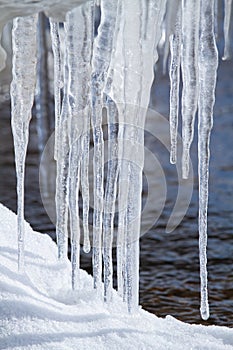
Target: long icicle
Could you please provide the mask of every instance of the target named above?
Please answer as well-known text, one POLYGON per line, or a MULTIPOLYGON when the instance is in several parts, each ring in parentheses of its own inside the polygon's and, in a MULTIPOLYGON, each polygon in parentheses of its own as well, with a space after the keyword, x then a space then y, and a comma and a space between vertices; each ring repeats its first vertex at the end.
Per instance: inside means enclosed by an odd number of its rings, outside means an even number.
MULTIPOLYGON (((115 63, 119 59, 115 57, 118 52, 117 46, 121 44, 123 40, 122 33, 122 1, 118 0, 118 4, 113 42, 114 51, 111 56, 111 60, 106 85, 104 91, 107 97, 107 110, 109 121, 111 118, 112 126, 114 125, 114 118, 116 123, 118 123, 118 131, 114 128, 118 135, 117 140, 115 140, 115 150, 109 144, 109 154, 110 160, 116 150, 118 159, 116 160, 117 164, 117 168, 115 170, 115 180, 119 180, 118 176, 121 168, 125 165, 121 162, 123 149, 122 150, 123 141, 124 127, 122 123, 119 123, 119 112, 118 114, 119 105, 116 104, 117 100, 113 101, 111 94, 112 84, 116 68, 115 63)), ((126 200, 121 200, 123 191, 118 193, 118 219, 117 244, 117 285, 118 293, 125 301, 126 295, 122 292, 126 290, 123 285, 126 279, 122 276, 123 271, 123 257, 125 256, 123 244, 124 230, 123 223, 121 226, 121 206, 123 202, 126 203, 126 200)), ((111 292, 110 294, 112 283, 112 253, 107 253, 110 249, 105 245, 106 254, 105 255, 104 260, 106 261, 105 266, 105 272, 104 272, 106 281, 105 296, 106 294, 105 301, 111 298, 111 292), (110 284, 110 288, 106 287, 110 284), (111 263, 108 265, 108 260, 111 263)), ((115 86, 119 94, 123 94, 121 82, 115 86)), ((110 207, 115 208, 115 204, 112 200, 110 207)), ((110 143, 114 143, 114 138, 111 138, 110 143)), ((115 184, 112 184, 112 187, 115 191, 115 184)), ((110 230, 110 235, 112 235, 114 231, 110 230)), ((109 242, 111 246, 112 237, 109 242)), ((114 97, 119 95, 112 94, 114 97)), ((127 191, 126 187, 124 193, 128 192, 127 191)), ((109 129, 109 138, 110 136, 110 127, 109 129)), ((112 220, 115 220, 112 215, 112 220)), ((119 51, 121 53, 121 47, 119 51)), ((103 230, 106 230, 105 226, 103 230)), ((108 187, 108 182, 106 187, 108 187)), ((104 199, 108 201, 107 198, 104 199)), ((119 183, 118 185, 120 190, 119 183)))
POLYGON ((189 170, 189 156, 190 148, 193 138, 195 117, 197 109, 198 93, 198 85, 197 56, 199 32, 199 22, 200 0, 182 0, 182 42, 181 65, 183 85, 182 96, 182 138, 183 144, 182 167, 182 175, 184 179, 188 178, 189 170), (192 22, 190 19, 192 16, 192 22))
POLYGON ((56 149, 55 152, 55 156, 57 156, 57 165, 56 188, 55 200, 56 204, 56 233, 58 248, 58 258, 62 259, 66 258, 67 254, 68 242, 68 232, 67 228, 68 220, 68 197, 67 193, 68 181, 69 148, 68 130, 69 108, 68 83, 69 76, 68 63, 68 50, 69 49, 65 48, 64 53, 64 71, 63 78, 64 82, 63 91, 63 96, 60 119, 57 125, 57 150, 59 150, 56 155, 56 149))
POLYGON ((180 65, 181 43, 181 10, 180 5, 177 12, 177 17, 174 30, 174 34, 172 34, 170 38, 170 42, 171 60, 169 73, 170 77, 170 138, 171 142, 170 161, 173 164, 175 164, 177 159, 177 135, 178 125, 179 103, 179 97, 180 75, 180 65))
POLYGON ((18 267, 19 271, 24 271, 24 189, 25 163, 29 134, 29 125, 31 118, 31 111, 34 99, 34 95, 36 79, 36 64, 37 46, 36 41, 37 25, 38 15, 21 18, 16 18, 13 22, 12 38, 13 54, 13 66, 12 71, 13 79, 11 84, 12 124, 12 129, 14 140, 15 158, 17 178, 17 197, 18 207, 17 211, 18 233, 18 267))
POLYGON ((158 58, 157 46, 161 35, 161 24, 163 19, 166 2, 156 4, 152 1, 137 2, 131 10, 132 5, 129 1, 125 2, 122 1, 122 9, 119 13, 121 17, 119 21, 119 26, 115 49, 112 56, 111 65, 113 72, 111 86, 108 93, 112 100, 116 103, 119 115, 118 147, 119 153, 119 182, 118 205, 119 211, 117 243, 117 260, 118 292, 127 303, 129 312, 136 311, 138 306, 138 291, 140 215, 141 201, 141 169, 140 165, 143 160, 143 154, 139 145, 144 143, 141 134, 141 129, 143 129, 145 114, 149 101, 149 93, 153 79, 153 67, 154 63, 158 58), (139 58, 135 52, 140 52, 144 56, 139 58), (135 15, 129 21, 129 12, 135 15), (133 41, 131 35, 132 31, 134 35, 133 41), (144 19, 147 19, 146 23, 142 23, 144 19), (135 164, 131 164, 132 159, 135 164), (137 207, 134 203, 138 203, 137 207))
MULTIPOLYGON (((128 299, 126 294, 128 289, 127 288, 126 256, 126 227, 127 211, 126 206, 128 194, 128 190, 129 182, 127 169, 128 167, 128 160, 124 160, 125 146, 126 118, 125 120, 126 115, 130 116, 131 111, 129 110, 130 100, 131 102, 129 95, 132 90, 127 90, 127 85, 131 83, 130 77, 132 73, 127 68, 127 49, 129 49, 129 55, 132 55, 133 50, 130 53, 130 46, 128 40, 129 38, 126 33, 127 31, 125 27, 125 20, 129 4, 120 3, 117 25, 117 34, 119 34, 117 41, 116 57, 112 64, 114 72, 113 77, 115 80, 115 67, 116 69, 116 80, 118 83, 113 82, 113 89, 112 93, 118 109, 120 111, 119 120, 118 146, 119 154, 119 169, 120 173, 119 182, 118 206, 119 210, 117 242, 117 264, 118 286, 118 293, 123 296, 123 300, 128 299), (125 52, 121 58, 122 49, 125 52), (122 79, 122 84, 118 79, 122 79), (127 100, 128 98, 129 105, 127 105, 127 100)), ((131 96, 138 96, 137 92, 138 90, 138 76, 134 86, 135 90, 131 96)), ((136 41, 136 46, 139 44, 136 41)), ((139 104, 138 99, 136 104, 139 104)), ((136 56, 135 59, 138 63, 136 56)), ((130 68, 134 71, 133 67, 130 68)))
MULTIPOLYGON (((127 302, 129 312, 136 310, 138 305, 138 284, 137 273, 139 265, 138 254, 138 245, 137 232, 128 232, 131 225, 132 216, 128 214, 130 210, 128 207, 128 200, 130 189, 133 185, 130 181, 131 166, 130 161, 130 154, 133 154, 132 150, 137 136, 137 121, 142 116, 138 116, 140 105, 140 95, 142 78, 141 75, 142 36, 145 32, 141 17, 146 19, 146 16, 142 16, 141 5, 138 0, 133 5, 128 1, 121 1, 121 17, 119 35, 117 42, 116 57, 113 66, 116 65, 116 71, 113 76, 112 97, 116 104, 119 112, 119 131, 118 135, 119 159, 119 185, 118 206, 119 210, 118 217, 117 257, 118 261, 118 288, 119 294, 123 296, 123 300, 127 302), (134 35, 133 41, 130 37, 132 31, 134 35), (132 13, 131 17, 128 13, 132 13)), ((140 191, 140 186, 136 189, 140 191)))
POLYGON ((224 5, 225 3, 224 14, 224 51, 223 60, 226 60, 230 58, 230 42, 231 44, 230 37, 230 24, 231 20, 232 4, 232 0, 225 0, 224 5))
POLYGON ((110 2, 107 0, 101 0, 101 22, 99 27, 97 37, 94 42, 92 65, 92 75, 91 79, 92 83, 92 112, 91 121, 93 130, 94 150, 93 164, 94 176, 94 204, 93 227, 93 266, 94 288, 99 289, 101 288, 102 275, 102 231, 103 209, 103 193, 104 195, 103 184, 104 158, 104 149, 102 125, 103 90, 105 84, 106 76, 109 66, 111 56, 114 31, 117 12, 117 1, 110 2))
POLYGON ((117 105, 119 113, 119 126, 118 141, 120 169, 119 176, 119 188, 118 203, 119 211, 118 234, 117 248, 118 288, 120 294, 127 303, 129 312, 133 312, 137 310, 138 304, 138 292, 140 216, 141 202, 141 185, 143 154, 142 150, 143 140, 142 132, 147 108, 149 101, 149 93, 153 78, 153 68, 154 60, 158 59, 157 47, 161 34, 160 26, 163 18, 166 1, 155 5, 154 1, 137 2, 132 5, 129 1, 122 3, 122 17, 115 53, 114 51, 112 66, 115 67, 113 77, 112 85, 110 91, 110 95, 117 105), (129 19, 128 13, 133 13, 134 15, 129 19), (134 32, 134 37, 132 41, 130 33, 134 32), (142 20, 147 19, 146 26, 142 20), (143 15, 148 12, 148 16, 143 15))
POLYGON ((127 184, 128 188, 125 215, 125 265, 126 293, 128 310, 130 313, 136 311, 138 307, 139 265, 139 245, 140 223, 141 199, 141 191, 142 187, 140 175, 140 167, 138 167, 137 162, 141 154, 137 148, 138 141, 140 130, 140 126, 143 118, 140 114, 141 100, 141 94, 143 89, 142 80, 143 59, 142 54, 142 50, 144 27, 142 13, 148 10, 145 2, 137 1, 134 4, 129 0, 124 1, 124 2, 124 47, 123 45, 124 53, 125 68, 124 85, 124 105, 123 116, 125 125, 124 134, 123 158, 126 158, 127 184), (131 15, 130 20, 127 17, 134 7, 136 16, 131 15), (132 29, 136 38, 132 41, 129 34, 132 29), (131 79, 135 73, 135 80, 131 79))
POLYGON ((201 294, 201 315, 204 320, 208 319, 209 315, 207 276, 207 257, 206 253, 207 243, 207 218, 208 196, 209 161, 210 154, 209 149, 210 136, 213 123, 213 108, 215 100, 215 91, 217 74, 218 60, 218 54, 215 40, 214 27, 214 2, 207 0, 201 0, 200 15, 200 41, 198 61, 199 69, 199 99, 198 103, 199 107, 198 118, 198 154, 199 184, 199 240, 200 262, 201 294))
MULTIPOLYGON (((126 266, 127 288, 127 300, 129 312, 135 312, 138 307, 139 281, 139 245, 140 231, 141 209, 142 171, 144 160, 144 126, 147 109, 149 102, 150 91, 153 80, 154 74, 153 70, 154 62, 158 57, 157 48, 161 35, 161 26, 165 11, 166 1, 161 1, 156 4, 152 1, 145 1, 140 4, 140 8, 142 12, 147 12, 148 16, 146 24, 147 29, 144 37, 142 37, 144 24, 140 21, 141 28, 139 33, 140 37, 140 63, 136 71, 141 75, 139 80, 140 92, 137 98, 140 104, 131 106, 130 114, 127 112, 127 118, 131 113, 135 118, 133 124, 128 118, 128 123, 135 127, 129 132, 127 137, 133 145, 127 152, 130 156, 128 157, 130 166, 129 188, 127 202, 127 215, 126 226, 127 230, 126 241, 126 266), (135 111, 131 107, 136 108, 135 111)), ((144 16, 139 17, 144 19, 144 16)))
POLYGON ((79 197, 80 175, 81 144, 82 126, 81 106, 79 104, 79 93, 81 102, 82 104, 82 88, 80 92, 80 80, 78 80, 78 72, 80 64, 81 55, 82 51, 84 26, 83 22, 83 18, 80 7, 67 13, 66 20, 64 25, 66 37, 68 73, 68 89, 67 93, 69 102, 68 106, 69 110, 68 128, 69 150, 68 183, 68 203, 70 235, 71 249, 72 281, 72 288, 77 289, 79 282, 80 250, 80 233, 79 210, 78 203, 79 197))
MULTIPOLYGON (((131 220, 127 223, 131 226, 128 227, 130 235, 127 234, 128 239, 127 246, 130 242, 130 248, 128 245, 126 254, 127 258, 132 254, 130 258, 131 270, 129 276, 127 276, 128 290, 127 289, 128 307, 129 311, 133 311, 137 310, 139 287, 139 243, 140 233, 141 211, 142 172, 144 161, 144 126, 148 104, 149 104, 150 92, 154 76, 154 64, 158 58, 158 44, 161 37, 161 27, 165 12, 166 5, 166 1, 159 1, 155 4, 154 0, 145 1, 142 4, 141 10, 148 13, 146 36, 144 38, 141 43, 141 81, 140 100, 139 105, 140 107, 134 136, 135 146, 131 154, 130 159, 133 159, 131 170, 131 175, 128 199, 128 214, 133 213, 131 220)), ((143 22, 140 27, 144 27, 143 22)))
POLYGON ((82 144, 81 174, 81 183, 83 206, 83 230, 84 234, 83 243, 83 251, 86 253, 90 252, 89 222, 89 180, 88 176, 89 172, 89 158, 90 136, 91 99, 91 91, 90 87, 91 73, 91 63, 93 46, 94 34, 94 18, 95 8, 94 1, 90 1, 86 6, 86 8, 83 14, 84 18, 85 32, 84 41, 85 43, 83 51, 84 56, 84 60, 86 64, 86 71, 84 75, 84 81, 82 85, 85 84, 86 88, 86 91, 84 91, 84 104, 86 104, 86 109, 83 117, 84 119, 83 129, 82 144))
MULTIPOLYGON (((73 289, 77 288, 78 282, 80 254, 80 236, 79 213, 79 208, 78 201, 79 197, 80 175, 80 168, 83 157, 83 140, 86 136, 86 133, 90 134, 90 126, 85 124, 89 116, 90 96, 90 86, 91 60, 93 8, 91 2, 72 11, 67 14, 67 22, 65 26, 67 37, 68 56, 69 78, 68 86, 69 104, 69 129, 68 129, 70 149, 69 158, 69 186, 68 197, 70 220, 71 250, 72 276, 72 283, 73 289)), ((89 190, 88 196, 85 200, 89 199, 89 190)), ((89 202, 86 204, 89 206, 89 202)))

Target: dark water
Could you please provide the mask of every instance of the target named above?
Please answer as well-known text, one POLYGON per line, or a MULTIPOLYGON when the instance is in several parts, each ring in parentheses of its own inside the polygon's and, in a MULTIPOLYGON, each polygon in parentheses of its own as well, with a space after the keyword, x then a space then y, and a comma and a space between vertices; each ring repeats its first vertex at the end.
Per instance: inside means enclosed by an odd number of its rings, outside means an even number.
MULTIPOLYGON (((141 255, 141 302, 143 307, 156 314, 163 316, 169 313, 181 320, 188 322, 200 323, 199 308, 199 282, 198 229, 197 225, 198 215, 197 158, 197 141, 196 136, 192 148, 192 161, 194 169, 194 189, 191 202, 187 213, 179 227, 172 234, 166 234, 164 228, 166 224, 174 197, 169 197, 169 193, 174 193, 178 184, 174 173, 172 177, 172 167, 169 163, 169 157, 166 152, 160 152, 160 158, 164 168, 168 185, 167 205, 156 227, 143 237, 141 255)), ((233 308, 233 246, 232 242, 233 234, 233 155, 232 151, 233 133, 233 86, 232 81, 233 61, 220 62, 217 86, 214 125, 211 141, 210 189, 208 227, 209 237, 208 244, 209 298, 211 315, 209 320, 202 324, 213 324, 233 326, 232 312, 233 308)), ((168 115, 168 81, 158 73, 153 103, 158 111, 166 116, 168 115)))
MULTIPOLYGON (((167 194, 165 207, 157 223, 141 238, 140 277, 140 303, 145 309, 162 317, 169 314, 185 322, 233 326, 233 242, 233 135, 233 61, 220 63, 217 90, 214 126, 211 143, 210 191, 208 228, 209 233, 208 252, 210 319, 206 322, 201 321, 199 313, 199 279, 198 234, 197 220, 198 214, 197 161, 197 143, 195 138, 192 150, 192 161, 194 169, 194 188, 190 205, 186 215, 177 229, 169 234, 164 231, 176 198, 178 185, 177 173, 175 167, 169 164, 169 154, 165 147, 157 140, 151 138, 148 132, 145 136, 146 147, 155 154, 164 172, 167 186, 167 194)), ((36 119, 34 118, 31 124, 29 149, 27 158, 25 204, 25 216, 35 230, 55 236, 54 226, 49 219, 43 207, 39 190, 39 172, 38 167, 40 160, 36 119)), ((8 100, 0 104, 0 201, 16 212, 16 199, 14 161, 10 123, 10 105, 8 100)), ((168 114, 168 79, 157 72, 157 81, 152 92, 152 107, 167 118, 168 114)), ((83 254, 81 259, 83 268, 91 272, 91 257, 83 254)), ((147 190, 145 181, 143 202, 147 197, 147 190)), ((156 202, 158 196, 154 188, 153 193, 156 202)), ((156 128, 156 124, 148 126, 156 128)))

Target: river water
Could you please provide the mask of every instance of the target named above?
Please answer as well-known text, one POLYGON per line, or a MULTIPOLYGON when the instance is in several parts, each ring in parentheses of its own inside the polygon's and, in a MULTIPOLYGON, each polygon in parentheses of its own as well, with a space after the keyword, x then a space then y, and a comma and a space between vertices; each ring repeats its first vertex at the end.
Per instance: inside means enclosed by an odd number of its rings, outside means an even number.
MULTIPOLYGON (((213 132, 211 142, 210 191, 208 228, 209 236, 208 245, 209 297, 211 317, 208 321, 201 321, 199 313, 199 290, 198 225, 197 139, 196 135, 191 152, 192 164, 194 169, 193 186, 193 192, 189 186, 186 192, 188 198, 191 192, 191 201, 186 214, 178 227, 172 233, 166 233, 166 226, 175 202, 177 192, 181 182, 175 166, 169 163, 169 153, 166 147, 168 143, 168 132, 169 84, 167 75, 163 76, 160 69, 156 72, 156 81, 152 90, 151 104, 152 110, 149 114, 145 135, 145 148, 148 154, 154 154, 154 164, 146 159, 146 167, 144 179, 143 204, 145 205, 150 197, 150 205, 144 216, 143 225, 150 221, 148 232, 142 235, 141 240, 140 271, 140 303, 142 307, 158 316, 164 317, 169 314, 185 322, 233 326, 232 312, 233 308, 233 154, 233 86, 232 82, 233 70, 233 61, 220 62, 219 67, 213 132), (167 133, 167 141, 161 136, 163 132, 167 133), (158 112, 162 116, 161 123, 157 119, 158 112), (163 198, 166 202, 163 208, 163 198)), ((35 230, 49 234, 55 239, 55 231, 54 226, 47 215, 41 200, 39 185, 39 173, 40 153, 38 145, 38 134, 37 121, 34 115, 30 128, 30 139, 26 167, 25 216, 35 230)), ((0 112, 0 202, 16 212, 16 184, 12 138, 10 127, 10 105, 9 98, 7 94, 1 97, 0 112)), ((82 253, 81 261, 82 267, 91 273, 91 255, 82 253)))

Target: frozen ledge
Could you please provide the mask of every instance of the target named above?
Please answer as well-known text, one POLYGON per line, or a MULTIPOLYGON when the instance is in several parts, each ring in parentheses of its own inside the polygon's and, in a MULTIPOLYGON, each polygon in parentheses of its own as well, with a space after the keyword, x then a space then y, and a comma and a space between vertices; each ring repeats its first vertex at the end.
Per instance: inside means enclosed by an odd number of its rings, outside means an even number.
MULTIPOLYGON (((88 1, 89 0, 65 0, 67 1, 59 0, 26 0, 22 1, 18 0, 4 0, 0 2, 0 43, 3 28, 7 22, 11 20, 16 17, 25 16, 44 11, 47 16, 55 18, 60 21, 64 20, 66 13, 70 10, 88 1)), ((0 44, 0 71, 4 69, 5 66, 6 54, 4 50, 0 44)))
POLYGON ((80 289, 74 293, 70 289, 70 282, 71 266, 68 260, 62 265, 57 262, 57 251, 55 243, 48 236, 33 232, 29 224, 25 223, 26 235, 25 260, 27 272, 24 276, 17 273, 17 242, 16 215, 5 207, 0 204, 0 218, 1 222, 0 233, 1 240, 0 257, 0 308, 1 312, 0 335, 0 349, 8 349, 17 347, 17 349, 86 349, 134 349, 172 350, 181 349, 230 350, 233 346, 233 329, 225 327, 190 325, 179 321, 170 316, 162 319, 142 310, 133 316, 129 316, 123 303, 115 294, 111 308, 107 308, 96 296, 92 286, 92 277, 81 269, 81 278, 80 289))

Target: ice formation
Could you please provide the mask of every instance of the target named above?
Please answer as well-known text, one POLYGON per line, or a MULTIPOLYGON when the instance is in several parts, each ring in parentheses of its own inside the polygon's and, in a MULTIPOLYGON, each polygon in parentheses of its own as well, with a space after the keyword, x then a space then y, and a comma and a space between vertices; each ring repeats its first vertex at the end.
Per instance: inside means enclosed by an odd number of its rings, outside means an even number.
MULTIPOLYGON (((218 59, 214 32, 216 8, 213 1, 205 0, 159 1, 151 0, 101 0, 100 4, 90 1, 67 13, 63 22, 50 17, 50 28, 54 61, 55 137, 54 156, 57 162, 56 197, 58 258, 63 259, 67 254, 68 230, 71 238, 72 288, 79 288, 80 223, 79 210, 79 190, 82 194, 84 245, 84 251, 89 252, 91 236, 92 243, 94 288, 102 294, 102 279, 104 283, 103 295, 106 302, 111 302, 113 279, 112 250, 116 219, 118 219, 117 232, 117 273, 118 291, 127 305, 130 313, 138 308, 139 260, 139 247, 144 135, 143 129, 154 75, 153 68, 158 58, 158 46, 164 24, 166 33, 165 50, 165 66, 170 42, 171 60, 169 73, 171 82, 170 107, 171 163, 176 163, 176 150, 179 107, 179 92, 182 87, 182 98, 181 102, 183 155, 182 165, 184 179, 189 176, 189 152, 193 137, 195 116, 198 110, 199 199, 200 270, 201 282, 201 314, 204 319, 209 317, 206 266, 209 142, 213 118, 213 110, 218 59), (89 238, 89 186, 88 173, 91 132, 94 144, 93 166, 94 178, 94 195, 93 231, 89 238), (104 159, 103 110, 107 113, 108 135, 108 167, 106 184, 104 184, 104 159), (101 13, 97 36, 94 35, 95 14, 98 4, 101 13), (116 216, 116 204, 119 212, 116 216)), ((36 45, 37 14, 14 19, 13 32, 13 79, 11 87, 12 111, 12 126, 14 138, 17 176, 18 206, 18 225, 19 269, 23 270, 24 238, 24 170, 30 118, 36 80, 36 45)), ((229 31, 231 0, 225 0, 225 47, 224 58, 229 57, 229 31)))
POLYGON ((29 124, 31 117, 31 111, 34 99, 34 92, 36 80, 36 44, 37 22, 37 15, 33 15, 25 18, 18 18, 14 19, 12 32, 13 52, 13 78, 11 86, 12 108, 12 129, 14 140, 15 156, 17 179, 18 211, 18 265, 21 272, 24 268, 24 185, 25 163, 26 154, 29 134, 29 124), (25 62, 27 62, 27 66, 25 70, 25 62))

